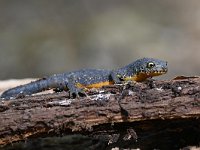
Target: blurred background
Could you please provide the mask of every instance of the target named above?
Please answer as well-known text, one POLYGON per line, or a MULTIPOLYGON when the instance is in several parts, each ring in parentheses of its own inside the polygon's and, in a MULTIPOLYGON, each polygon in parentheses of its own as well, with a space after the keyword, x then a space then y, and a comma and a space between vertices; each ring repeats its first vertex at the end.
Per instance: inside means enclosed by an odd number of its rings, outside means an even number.
POLYGON ((166 0, 108 0, 56 0, 58 1, 50 0, 22 0, 14 1, 0 0, 0 80, 15 78, 26 78, 30 77, 35 78, 68 71, 76 70, 82 68, 98 68, 111 69, 123 66, 139 58, 146 57, 152 57, 167 60, 169 64, 169 71, 167 75, 160 77, 163 79, 170 79, 178 75, 200 75, 200 4, 199 0, 176 0, 172 1, 166 0))

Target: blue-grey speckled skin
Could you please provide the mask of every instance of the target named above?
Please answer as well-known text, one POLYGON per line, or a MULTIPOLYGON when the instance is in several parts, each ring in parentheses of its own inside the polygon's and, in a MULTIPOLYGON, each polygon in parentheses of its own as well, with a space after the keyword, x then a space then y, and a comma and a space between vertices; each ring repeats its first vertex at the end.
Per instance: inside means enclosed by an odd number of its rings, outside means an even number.
POLYGON ((142 72, 144 73, 155 72, 162 72, 166 73, 167 71, 167 62, 165 61, 160 60, 152 58, 141 58, 143 59, 139 59, 132 63, 119 69, 113 70, 88 69, 84 69, 72 72, 62 73, 64 74, 58 74, 29 83, 24 85, 9 89, 2 94, 1 98, 5 99, 9 99, 12 97, 16 97, 21 94, 26 95, 31 95, 31 94, 40 92, 49 89, 68 90, 76 95, 82 92, 81 91, 77 86, 77 83, 82 85, 85 86, 97 83, 100 83, 108 81, 115 83, 120 83, 127 77, 132 77, 142 72), (155 66, 151 67, 153 68, 148 68, 147 65, 149 62, 154 63, 155 66))

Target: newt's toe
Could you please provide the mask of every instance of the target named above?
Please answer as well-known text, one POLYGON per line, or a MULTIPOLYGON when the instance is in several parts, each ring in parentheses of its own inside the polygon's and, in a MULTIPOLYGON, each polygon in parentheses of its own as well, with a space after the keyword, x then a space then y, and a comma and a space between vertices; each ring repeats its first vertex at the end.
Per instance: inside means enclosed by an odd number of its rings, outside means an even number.
POLYGON ((87 95, 84 90, 80 89, 77 89, 73 91, 70 91, 70 98, 76 98, 83 97, 87 96, 87 95))

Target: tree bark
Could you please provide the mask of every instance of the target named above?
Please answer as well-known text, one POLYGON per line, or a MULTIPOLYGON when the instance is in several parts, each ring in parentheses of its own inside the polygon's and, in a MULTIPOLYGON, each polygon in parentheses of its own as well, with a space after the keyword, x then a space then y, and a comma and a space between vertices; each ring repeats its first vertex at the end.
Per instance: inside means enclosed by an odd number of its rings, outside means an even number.
MULTIPOLYGON (((147 134, 160 132, 159 127, 159 125, 164 126, 169 122, 179 124, 179 129, 192 124, 196 133, 200 133, 200 77, 177 77, 176 79, 169 81, 148 81, 141 83, 130 83, 122 85, 116 85, 104 87, 98 90, 94 89, 87 91, 88 96, 83 98, 69 99, 69 93, 65 92, 22 97, 17 99, 8 100, 2 100, 0 103, 0 145, 6 145, 17 141, 26 140, 30 138, 46 137, 54 135, 58 136, 63 135, 79 134, 97 138, 105 138, 108 144, 114 143, 120 139, 120 130, 126 130, 121 140, 129 140, 131 139, 135 141, 139 138, 143 136, 142 134, 145 130, 147 134)), ((197 134, 197 143, 200 138, 197 134)))

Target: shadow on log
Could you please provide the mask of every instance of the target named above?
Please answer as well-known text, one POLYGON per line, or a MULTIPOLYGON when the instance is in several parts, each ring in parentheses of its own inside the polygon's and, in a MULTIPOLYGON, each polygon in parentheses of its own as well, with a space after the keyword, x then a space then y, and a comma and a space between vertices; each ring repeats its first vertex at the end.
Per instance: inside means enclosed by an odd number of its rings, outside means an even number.
POLYGON ((64 149, 78 149, 77 145, 81 149, 101 149, 124 148, 157 149, 179 149, 188 146, 198 146, 200 142, 200 77, 194 77, 189 78, 183 77, 178 77, 174 80, 168 81, 148 81, 144 83, 130 83, 123 85, 116 85, 104 87, 100 89, 88 91, 88 97, 77 99, 69 99, 69 93, 64 92, 58 93, 38 95, 15 99, 8 101, 5 100, 0 102, 0 143, 4 149, 12 149, 16 148, 21 149, 29 147, 29 149, 41 149, 46 147, 51 148, 60 146, 64 149), (19 141, 28 141, 25 143, 13 143, 19 141))

